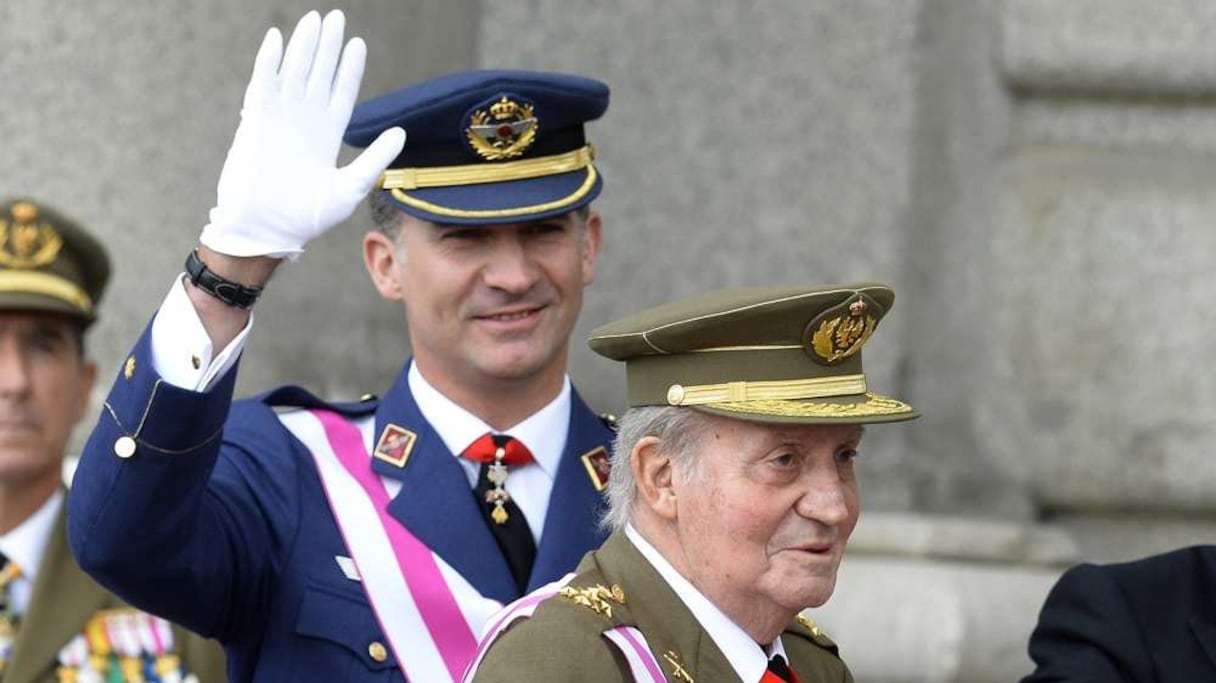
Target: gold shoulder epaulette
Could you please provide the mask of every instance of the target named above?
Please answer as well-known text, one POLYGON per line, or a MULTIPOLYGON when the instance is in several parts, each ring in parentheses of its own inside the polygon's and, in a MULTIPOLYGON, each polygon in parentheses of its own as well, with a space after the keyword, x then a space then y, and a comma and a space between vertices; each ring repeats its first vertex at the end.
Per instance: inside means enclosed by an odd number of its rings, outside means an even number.
POLYGON ((797 620, 810 634, 814 638, 826 637, 816 622, 805 615, 799 614, 797 620))
POLYGON ((560 596, 577 604, 585 607, 607 618, 612 620, 612 603, 623 605, 627 602, 625 594, 619 585, 614 584, 609 588, 597 583, 596 585, 583 588, 564 587, 559 592, 560 596))

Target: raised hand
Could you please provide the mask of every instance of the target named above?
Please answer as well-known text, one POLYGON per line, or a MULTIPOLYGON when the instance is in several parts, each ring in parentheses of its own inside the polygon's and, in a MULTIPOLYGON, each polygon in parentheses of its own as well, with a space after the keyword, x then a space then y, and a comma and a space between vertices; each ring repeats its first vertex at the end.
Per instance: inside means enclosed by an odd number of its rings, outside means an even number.
POLYGON ((384 169, 401 151, 406 135, 400 127, 386 130, 350 164, 338 169, 336 162, 342 138, 356 100, 366 61, 366 44, 358 37, 342 45, 346 19, 340 10, 333 10, 322 20, 316 11, 308 13, 299 21, 284 51, 282 36, 276 27, 269 30, 258 52, 241 113, 241 121, 219 178, 217 201, 199 241, 214 252, 240 257, 255 256, 296 259, 310 240, 349 217, 384 169))

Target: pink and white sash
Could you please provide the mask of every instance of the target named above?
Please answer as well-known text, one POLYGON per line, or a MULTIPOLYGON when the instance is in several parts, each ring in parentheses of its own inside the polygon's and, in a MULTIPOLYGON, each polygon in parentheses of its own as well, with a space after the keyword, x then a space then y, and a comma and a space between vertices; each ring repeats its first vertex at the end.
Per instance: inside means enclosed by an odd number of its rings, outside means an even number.
POLYGON ((629 664, 632 677, 638 683, 666 683, 667 679, 662 672, 660 667, 641 631, 634 627, 624 626, 619 626, 604 632, 603 636, 616 646, 629 664))
MULTIPOLYGON (((540 604, 558 594, 576 575, 570 573, 556 581, 541 587, 509 605, 491 619, 480 641, 476 657, 465 673, 463 683, 471 683, 481 663, 494 642, 509 626, 522 619, 530 618, 540 604)), ((666 683, 666 678, 640 630, 629 626, 619 626, 604 631, 602 635, 620 651, 628 664, 634 681, 638 683, 666 683)))
POLYGON ((278 415, 282 423, 312 454, 331 510, 361 578, 362 586, 399 666, 410 681, 459 682, 462 673, 477 652, 474 634, 502 605, 485 597, 387 512, 389 497, 381 479, 372 471, 365 433, 340 415, 324 410, 299 410, 278 415))

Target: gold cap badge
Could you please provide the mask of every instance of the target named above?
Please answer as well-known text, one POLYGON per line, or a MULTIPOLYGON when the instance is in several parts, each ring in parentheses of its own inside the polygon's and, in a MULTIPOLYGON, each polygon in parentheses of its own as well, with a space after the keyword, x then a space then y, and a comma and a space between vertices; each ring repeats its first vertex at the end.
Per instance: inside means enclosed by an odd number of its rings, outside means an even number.
POLYGON ((470 123, 466 130, 467 139, 474 150, 486 160, 497 161, 520 156, 534 143, 539 125, 532 104, 515 102, 504 95, 487 109, 477 109, 470 117, 470 123))
POLYGON ((44 266, 54 261, 63 245, 62 238, 49 223, 38 221, 39 213, 37 206, 30 202, 21 201, 13 204, 10 210, 12 221, 0 218, 0 266, 21 269, 32 269, 44 266))
POLYGON ((860 296, 848 304, 846 314, 841 306, 831 309, 812 321, 807 328, 807 335, 812 358, 829 365, 835 364, 857 353, 873 333, 877 323, 874 317, 868 314, 869 305, 860 296))

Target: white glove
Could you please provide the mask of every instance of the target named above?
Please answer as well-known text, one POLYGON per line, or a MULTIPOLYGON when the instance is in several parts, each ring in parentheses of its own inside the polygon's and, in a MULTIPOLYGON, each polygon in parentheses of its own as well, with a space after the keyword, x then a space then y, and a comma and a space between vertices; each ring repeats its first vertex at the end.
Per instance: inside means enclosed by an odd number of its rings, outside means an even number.
POLYGON ((213 251, 234 256, 267 256, 296 260, 310 240, 349 217, 386 167, 401 151, 406 135, 400 127, 387 130, 348 166, 336 168, 337 154, 356 99, 366 60, 366 44, 359 38, 350 39, 343 50, 344 13, 334 9, 322 21, 316 11, 307 14, 298 22, 284 54, 281 33, 270 28, 257 54, 241 113, 241 120, 223 168, 217 188, 217 201, 199 240, 213 251))

